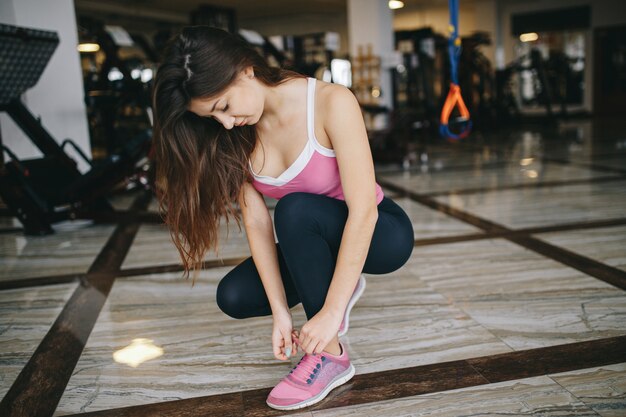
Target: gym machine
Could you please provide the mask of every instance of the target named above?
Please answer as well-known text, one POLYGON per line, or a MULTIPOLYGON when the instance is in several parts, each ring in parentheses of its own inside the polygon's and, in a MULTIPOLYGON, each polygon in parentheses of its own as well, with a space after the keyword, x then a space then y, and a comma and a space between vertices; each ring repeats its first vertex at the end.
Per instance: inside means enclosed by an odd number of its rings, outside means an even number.
POLYGON ((151 141, 151 131, 147 131, 129 140, 119 152, 95 163, 89 160, 71 139, 67 139, 60 145, 20 100, 20 95, 37 83, 59 42, 57 32, 0 24, 0 111, 5 111, 43 154, 42 158, 20 159, 6 146, 2 145, 3 153, 9 157, 9 161, 0 160, 0 195, 12 215, 18 218, 23 225, 25 235, 42 235, 54 233, 52 223, 69 219, 84 218, 114 210, 106 198, 107 194, 123 180, 144 168, 151 141), (63 150, 68 145, 73 147, 92 168, 83 174, 77 169, 77 163, 63 150))

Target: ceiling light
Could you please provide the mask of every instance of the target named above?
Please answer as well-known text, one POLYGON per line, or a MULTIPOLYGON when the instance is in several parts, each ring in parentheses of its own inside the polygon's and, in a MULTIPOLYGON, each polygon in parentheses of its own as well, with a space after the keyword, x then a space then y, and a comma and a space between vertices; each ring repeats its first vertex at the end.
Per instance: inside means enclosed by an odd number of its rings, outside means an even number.
POLYGON ((539 37, 537 33, 533 32, 529 32, 531 33, 525 33, 520 35, 519 39, 523 42, 532 42, 538 40, 539 37))
POLYGON ((389 8, 393 10, 395 9, 399 9, 404 7, 404 3, 403 1, 395 0, 389 0, 388 5, 389 8))

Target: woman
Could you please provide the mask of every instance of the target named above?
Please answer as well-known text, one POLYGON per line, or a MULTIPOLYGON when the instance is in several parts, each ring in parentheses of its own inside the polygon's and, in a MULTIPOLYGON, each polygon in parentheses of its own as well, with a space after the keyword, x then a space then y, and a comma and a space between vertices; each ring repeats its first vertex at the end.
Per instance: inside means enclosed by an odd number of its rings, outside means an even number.
POLYGON ((375 180, 373 162, 359 104, 349 89, 269 66, 259 54, 241 38, 218 29, 200 26, 188 27, 171 40, 155 79, 154 102, 154 141, 157 170, 157 194, 162 212, 166 212, 172 238, 181 256, 187 278, 193 266, 194 280, 207 249, 218 249, 218 227, 221 216, 233 217, 241 229, 235 201, 240 208, 252 256, 231 270, 218 284, 217 302, 222 311, 235 318, 273 315, 272 345, 275 358, 285 361, 300 348, 305 352, 299 363, 271 390, 266 403, 276 409, 298 409, 321 401, 332 389, 348 381, 356 373, 343 343, 337 338, 347 331, 350 310, 363 291, 366 282, 362 273, 387 274, 403 266, 412 253, 414 238, 412 225, 406 213, 385 195, 375 180), (290 308, 302 302, 308 320, 299 331, 293 329, 290 308), (277 199, 273 223, 262 195, 277 199), (274 223, 278 243, 274 240, 274 223))

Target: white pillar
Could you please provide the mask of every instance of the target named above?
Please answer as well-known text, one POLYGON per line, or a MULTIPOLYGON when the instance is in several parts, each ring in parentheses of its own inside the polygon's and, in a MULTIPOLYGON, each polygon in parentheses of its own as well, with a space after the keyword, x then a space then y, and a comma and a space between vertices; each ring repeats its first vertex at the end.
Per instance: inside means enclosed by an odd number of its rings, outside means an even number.
MULTIPOLYGON (((45 30, 52 30, 58 33, 60 42, 36 85, 21 96, 22 100, 35 117, 41 117, 42 124, 59 143, 69 137, 90 157, 91 150, 79 53, 77 49, 78 39, 75 13, 73 0, 1 0, 0 5, 0 23, 45 30)), ((26 159, 40 157, 41 153, 6 113, 2 112, 0 116, 0 124, 3 144, 9 148, 20 158, 26 159)), ((68 146, 67 151, 78 163, 78 168, 83 172, 87 170, 87 166, 68 146)))
POLYGON ((389 68, 394 59, 393 53, 394 49, 393 11, 389 9, 387 0, 347 0, 348 32, 349 37, 350 53, 352 57, 356 57, 358 45, 372 44, 372 53, 381 57, 382 64, 381 73, 381 104, 391 109, 393 105, 392 90, 392 83, 389 68))

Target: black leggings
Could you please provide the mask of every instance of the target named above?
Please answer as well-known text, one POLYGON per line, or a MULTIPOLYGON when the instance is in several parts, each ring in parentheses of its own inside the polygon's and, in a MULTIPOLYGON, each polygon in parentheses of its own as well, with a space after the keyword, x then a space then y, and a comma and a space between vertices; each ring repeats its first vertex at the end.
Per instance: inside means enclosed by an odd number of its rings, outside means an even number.
MULTIPOLYGON (((332 278, 349 209, 344 201, 323 195, 301 192, 293 192, 282 197, 275 206, 274 224, 278 240, 276 244, 281 276, 290 309, 302 301, 307 318, 311 319, 323 307, 332 278)), ((386 274, 401 268, 410 257, 414 246, 414 234, 411 221, 403 209, 390 199, 385 196, 378 206, 378 217, 368 253, 362 272, 369 274, 386 274)), ((271 315, 272 311, 261 280, 252 257, 248 257, 222 278, 218 285, 216 298, 219 308, 229 316, 239 319, 271 315)))

